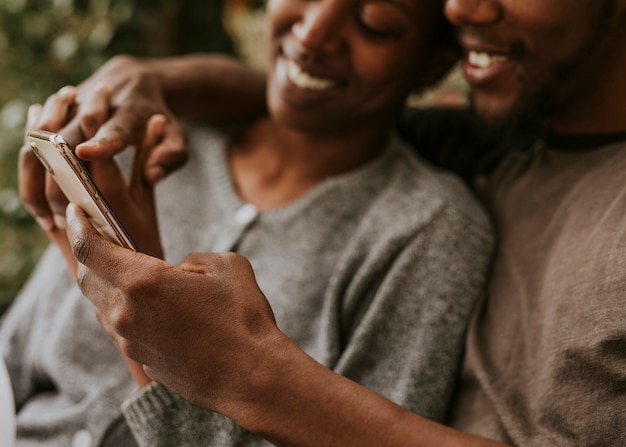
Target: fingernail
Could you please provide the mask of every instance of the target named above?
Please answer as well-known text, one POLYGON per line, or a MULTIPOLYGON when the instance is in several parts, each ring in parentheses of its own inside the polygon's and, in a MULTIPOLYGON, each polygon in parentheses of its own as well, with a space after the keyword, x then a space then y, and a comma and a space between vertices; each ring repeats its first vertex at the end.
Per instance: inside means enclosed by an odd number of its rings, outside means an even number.
POLYGON ((53 229, 55 225, 53 219, 49 217, 35 217, 35 220, 40 227, 45 231, 47 232, 52 230, 53 229))
POLYGON ((55 214, 54 217, 54 222, 55 226, 61 229, 65 229, 66 227, 66 220, 65 216, 55 214))

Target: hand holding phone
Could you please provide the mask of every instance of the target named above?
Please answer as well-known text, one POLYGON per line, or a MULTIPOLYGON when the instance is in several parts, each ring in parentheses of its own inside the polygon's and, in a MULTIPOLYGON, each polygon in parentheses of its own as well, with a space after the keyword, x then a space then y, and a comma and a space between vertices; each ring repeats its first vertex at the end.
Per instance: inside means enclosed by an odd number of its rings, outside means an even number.
POLYGON ((92 179, 88 171, 80 159, 76 157, 73 150, 61 135, 41 130, 33 130, 27 134, 27 140, 32 150, 69 200, 77 204, 86 212, 95 228, 104 236, 111 241, 126 248, 138 251, 137 247, 126 230, 121 223, 92 179))

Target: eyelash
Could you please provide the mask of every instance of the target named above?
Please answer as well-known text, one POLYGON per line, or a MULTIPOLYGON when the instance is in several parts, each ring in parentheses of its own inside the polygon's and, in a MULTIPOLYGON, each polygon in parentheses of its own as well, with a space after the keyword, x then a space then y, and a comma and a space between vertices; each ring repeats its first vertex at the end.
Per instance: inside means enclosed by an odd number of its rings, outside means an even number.
MULTIPOLYGON (((359 14, 356 14, 355 20, 359 29, 365 33, 368 37, 380 40, 389 39, 395 37, 397 33, 390 31, 382 31, 371 27, 366 24, 361 18, 359 14)), ((300 0, 298 1, 305 2, 315 1, 316 0, 300 0)))
POLYGON ((359 17, 357 17, 356 21, 359 28, 366 34, 371 37, 379 39, 386 39, 394 37, 395 33, 391 31, 384 31, 373 28, 369 26, 359 17))

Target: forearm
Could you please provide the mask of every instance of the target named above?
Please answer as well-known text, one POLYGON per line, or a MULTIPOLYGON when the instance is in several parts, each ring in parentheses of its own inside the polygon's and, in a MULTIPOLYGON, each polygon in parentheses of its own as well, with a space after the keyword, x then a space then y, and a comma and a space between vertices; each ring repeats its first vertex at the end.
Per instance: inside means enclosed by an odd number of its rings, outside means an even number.
POLYGON ((247 382, 249 400, 227 408, 226 413, 243 427, 264 437, 279 446, 361 446, 366 445, 389 446, 402 446, 496 447, 502 444, 459 432, 429 420, 402 408, 381 396, 320 365, 287 339, 283 339, 265 353, 271 352, 258 366, 255 379, 247 382))
POLYGON ((151 60, 150 63, 158 75, 168 104, 172 111, 180 117, 204 121, 220 121, 224 122, 241 121, 257 117, 265 112, 265 76, 247 67, 234 59, 219 55, 189 55, 185 56, 151 60))

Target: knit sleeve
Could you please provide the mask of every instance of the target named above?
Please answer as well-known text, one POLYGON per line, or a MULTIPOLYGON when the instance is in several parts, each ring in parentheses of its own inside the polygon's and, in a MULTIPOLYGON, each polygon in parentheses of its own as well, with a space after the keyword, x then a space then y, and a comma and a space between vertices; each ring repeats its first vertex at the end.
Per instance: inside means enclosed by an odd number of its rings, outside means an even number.
POLYGON ((5 360, 12 384, 16 407, 20 408, 24 402, 33 392, 35 384, 34 376, 36 373, 30 353, 30 345, 39 341, 35 335, 40 301, 47 299, 51 289, 61 283, 69 284, 71 280, 66 272, 64 261, 55 246, 50 246, 41 259, 26 285, 20 292, 3 317, 0 327, 0 350, 5 360))

